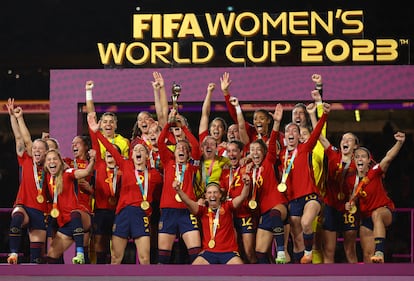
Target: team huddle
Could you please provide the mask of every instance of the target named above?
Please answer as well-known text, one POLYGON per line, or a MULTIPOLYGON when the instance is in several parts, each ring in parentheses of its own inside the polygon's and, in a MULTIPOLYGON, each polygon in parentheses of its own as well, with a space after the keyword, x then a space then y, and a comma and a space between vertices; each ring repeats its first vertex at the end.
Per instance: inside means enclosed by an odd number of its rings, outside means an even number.
POLYGON ((246 120, 237 96, 230 94, 231 79, 228 72, 220 76, 220 86, 231 121, 230 126, 224 118, 211 116, 211 100, 217 84, 209 83, 201 111, 198 136, 191 131, 187 119, 180 113, 177 101, 181 90, 179 85, 173 85, 173 106, 169 106, 163 76, 158 72, 153 72, 153 82, 155 113, 139 112, 130 139, 118 134, 116 113, 107 112, 98 118, 93 101, 93 81, 87 81, 85 85, 88 135, 74 137, 72 143, 73 156, 64 158, 60 153, 58 140, 47 134, 33 141, 23 117, 23 110, 10 98, 7 105, 15 141, 20 173, 20 185, 11 216, 9 239, 10 254, 7 260, 9 264, 18 264, 23 230, 27 228, 30 242, 30 263, 64 264, 64 252, 75 243, 75 251, 72 263, 121 264, 129 241, 135 242, 139 264, 174 264, 174 246, 179 240, 186 249, 181 262, 191 264, 239 264, 334 263, 338 232, 343 235, 345 255, 348 263, 358 263, 356 240, 360 239, 364 263, 384 263, 386 229, 392 224, 395 207, 383 185, 383 176, 405 142, 405 134, 401 132, 394 133, 395 143, 380 162, 375 162, 368 149, 360 145, 358 137, 349 131, 344 133, 338 147, 332 145, 325 135, 331 105, 322 101, 323 93, 322 75, 313 74, 311 78, 316 86, 310 91, 312 102, 308 104, 298 103, 293 107, 291 123, 281 124, 286 111, 279 102, 271 113, 263 109, 255 110, 251 124, 246 120))

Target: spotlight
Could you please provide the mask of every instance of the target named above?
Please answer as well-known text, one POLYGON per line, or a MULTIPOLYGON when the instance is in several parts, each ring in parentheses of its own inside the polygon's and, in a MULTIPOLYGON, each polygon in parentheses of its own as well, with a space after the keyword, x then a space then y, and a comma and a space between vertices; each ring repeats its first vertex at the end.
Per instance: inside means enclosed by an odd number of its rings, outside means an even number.
POLYGON ((355 118, 356 122, 360 122, 360 112, 358 109, 354 111, 355 115, 355 118))
POLYGON ((226 8, 228 12, 230 12, 234 11, 234 7, 232 6, 227 6, 227 8, 226 8))

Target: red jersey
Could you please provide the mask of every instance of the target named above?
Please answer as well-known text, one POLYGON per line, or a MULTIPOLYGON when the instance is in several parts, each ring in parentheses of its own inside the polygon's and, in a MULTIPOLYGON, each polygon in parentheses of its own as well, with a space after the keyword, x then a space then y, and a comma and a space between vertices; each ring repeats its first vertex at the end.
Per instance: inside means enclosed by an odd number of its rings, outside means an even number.
POLYGON ((18 163, 21 170, 21 178, 19 188, 14 205, 22 205, 47 213, 48 209, 45 190, 46 184, 45 185, 46 178, 45 180, 46 175, 43 169, 43 166, 35 165, 32 157, 27 154, 25 151, 22 156, 18 156, 18 163), (44 201, 40 203, 35 199, 39 195, 39 191, 43 197, 44 201), (39 189, 38 191, 37 184, 39 184, 39 189), (35 178, 36 173, 37 182, 35 178))
POLYGON ((238 251, 238 247, 236 239, 234 226, 233 221, 233 216, 232 214, 234 210, 233 205, 231 201, 224 201, 218 210, 218 213, 214 210, 205 206, 199 206, 199 209, 197 215, 200 218, 203 232, 202 237, 202 250, 205 250, 213 252, 231 252, 238 251), (213 237, 216 245, 212 248, 209 247, 209 242, 213 237), (218 221, 216 224, 216 230, 214 234, 214 221, 217 217, 218 221))
MULTIPOLYGON (((92 201, 93 195, 89 191, 82 188, 82 183, 80 181, 85 180, 90 183, 92 188, 93 187, 91 183, 91 181, 92 175, 82 179, 80 179, 76 180, 75 185, 75 190, 77 193, 78 199, 80 204, 81 204, 86 208, 87 212, 91 213, 93 212, 92 205, 92 201)), ((75 159, 65 158, 64 160, 71 168, 78 169, 85 169, 88 165, 88 161, 83 159, 75 159)))
MULTIPOLYGON (((57 195, 57 208, 59 211, 59 215, 57 218, 58 225, 61 227, 68 223, 71 219, 71 212, 74 210, 79 210, 86 211, 84 207, 78 200, 77 195, 75 191, 75 183, 74 185, 75 178, 74 174, 76 169, 70 168, 66 170, 62 173, 63 181, 63 188, 61 193, 57 195)), ((49 195, 54 203, 54 194, 56 182, 49 173, 47 176, 47 183, 49 195)))
MULTIPOLYGON (((147 197, 146 199, 150 204, 153 199, 153 192, 162 185, 162 176, 155 168, 149 168, 145 171, 136 171, 135 166, 132 159, 125 159, 99 131, 96 134, 98 138, 115 159, 116 162, 122 172, 122 179, 121 183, 118 203, 116 209, 116 214, 118 214, 121 210, 127 206, 133 206, 140 207, 144 199, 143 195, 147 197)), ((148 216, 152 211, 151 209, 145 210, 148 216)))
MULTIPOLYGON (((307 142, 298 144, 296 149, 291 151, 288 151, 286 160, 286 152, 287 148, 285 146, 280 152, 280 163, 286 168, 291 160, 292 156, 296 151, 296 155, 286 181, 287 189, 286 193, 289 201, 314 193, 319 194, 319 190, 315 182, 313 169, 309 163, 309 155, 311 153, 319 138, 320 133, 327 118, 327 114, 323 114, 317 125, 311 134, 307 142)), ((283 170, 283 166, 282 168, 279 170, 283 170)))
MULTIPOLYGON (((368 180, 365 180, 361 190, 358 195, 358 201, 359 211, 362 219, 363 218, 371 217, 373 211, 380 207, 387 207, 394 212, 395 206, 384 187, 382 177, 384 173, 378 163, 370 169, 365 177, 368 180)), ((347 184, 353 188, 355 184, 356 178, 356 174, 347 176, 347 184)))
MULTIPOLYGON (((242 176, 246 169, 245 167, 240 167, 237 168, 223 169, 220 180, 220 187, 226 189, 225 193, 230 201, 234 198, 240 195, 243 188, 244 184, 242 180, 242 176)), ((242 218, 250 216, 257 210, 251 210, 248 205, 248 203, 251 197, 251 192, 249 195, 238 208, 234 210, 234 216, 238 218, 242 218)))
POLYGON ((197 200, 193 188, 194 178, 196 173, 199 168, 200 154, 199 144, 196 138, 190 132, 187 127, 183 126, 182 129, 190 143, 191 149, 191 159, 183 165, 179 164, 177 168, 174 154, 169 149, 165 141, 168 136, 171 125, 167 123, 164 127, 159 136, 158 142, 158 146, 162 164, 164 168, 164 182, 161 195, 160 208, 174 208, 185 209, 188 207, 182 202, 178 202, 175 198, 176 192, 172 185, 173 181, 176 179, 177 169, 181 177, 180 182, 182 182, 182 190, 189 196, 191 200, 197 200))
POLYGON ((278 132, 272 130, 268 146, 268 150, 265 158, 261 164, 260 168, 253 168, 252 176, 253 190, 253 195, 256 188, 257 195, 256 197, 259 204, 261 214, 265 213, 277 205, 287 203, 287 197, 277 189, 278 181, 276 178, 275 169, 275 164, 277 159, 276 150, 276 141, 278 132))
POLYGON ((347 164, 342 162, 342 153, 336 148, 331 145, 325 151, 325 155, 328 160, 328 171, 326 188, 326 192, 323 198, 324 202, 328 205, 334 208, 339 211, 344 212, 345 210, 345 204, 349 199, 351 195, 353 188, 346 185, 345 180, 347 176, 351 174, 355 174, 356 170, 355 162, 353 161, 347 164))

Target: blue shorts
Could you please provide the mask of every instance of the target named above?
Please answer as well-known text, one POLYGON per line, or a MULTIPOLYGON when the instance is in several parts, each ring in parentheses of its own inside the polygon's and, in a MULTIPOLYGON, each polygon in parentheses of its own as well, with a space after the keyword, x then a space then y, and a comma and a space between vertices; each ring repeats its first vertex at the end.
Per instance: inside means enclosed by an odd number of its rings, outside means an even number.
POLYGON ((149 222, 149 218, 145 212, 140 207, 130 206, 126 206, 116 215, 113 227, 113 235, 126 239, 130 238, 135 239, 144 236, 150 236, 149 222))
POLYGON ((58 229, 58 232, 60 232, 68 236, 73 238, 74 230, 75 230, 75 226, 74 226, 72 221, 70 221, 63 226, 58 229))
POLYGON ((352 230, 358 230, 359 220, 358 216, 355 214, 351 214, 348 212, 342 212, 330 206, 326 205, 325 204, 323 212, 323 219, 322 228, 325 230, 337 232, 342 232, 352 230))
MULTIPOLYGON (((372 217, 365 217, 367 218, 362 218, 361 221, 361 226, 364 226, 371 230, 375 229, 374 228, 373 221, 372 222, 372 217)), ((392 221, 390 225, 394 222, 396 213, 390 210, 390 211, 392 215, 392 221)))
POLYGON ((45 230, 47 229, 46 221, 47 219, 45 215, 42 211, 32 208, 24 206, 19 206, 21 207, 25 210, 29 218, 29 222, 27 226, 27 229, 32 230, 30 229, 45 230))
POLYGON ((315 193, 311 193, 313 194, 306 195, 302 197, 289 201, 289 205, 288 203, 289 208, 289 212, 290 216, 297 216, 301 217, 303 215, 303 211, 306 204, 307 203, 310 201, 317 201, 320 205, 320 200, 318 195, 315 193))
POLYGON ((92 217, 93 225, 93 234, 98 235, 112 235, 112 230, 115 218, 115 212, 114 210, 102 209, 96 209, 94 212, 93 219, 92 217))
POLYGON ((159 224, 159 233, 174 234, 174 235, 178 234, 182 235, 184 233, 195 230, 199 230, 198 221, 197 217, 191 214, 188 209, 165 208, 161 208, 161 214, 159 224))
POLYGON ((256 216, 251 216, 253 215, 245 217, 242 218, 234 217, 233 221, 235 229, 236 229, 237 233, 241 234, 250 233, 256 233, 257 231, 257 220, 256 216))
MULTIPOLYGON (((283 229, 279 229, 280 227, 284 227, 285 222, 281 221, 281 225, 278 225, 277 218, 277 216, 271 216, 271 213, 272 209, 270 209, 270 210, 260 216, 258 228, 274 233, 278 233, 281 231, 283 231, 283 229)), ((281 220, 282 220, 281 216, 280 219, 281 220)))
POLYGON ((209 262, 209 264, 227 264, 232 258, 236 257, 240 257, 240 254, 237 252, 218 252, 202 251, 199 255, 209 262))

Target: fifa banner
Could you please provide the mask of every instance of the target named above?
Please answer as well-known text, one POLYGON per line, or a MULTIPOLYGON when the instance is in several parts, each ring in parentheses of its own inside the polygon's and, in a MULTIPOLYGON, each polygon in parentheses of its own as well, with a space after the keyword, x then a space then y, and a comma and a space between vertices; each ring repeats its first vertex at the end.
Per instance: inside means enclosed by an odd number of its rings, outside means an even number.
MULTIPOLYGON (((297 66, 275 67, 236 67, 160 68, 52 70, 50 80, 50 134, 59 140, 63 155, 70 155, 71 140, 76 135, 86 130, 82 126, 86 119, 82 106, 86 104, 85 95, 85 83, 89 80, 94 80, 93 97, 95 104, 108 104, 107 111, 118 112, 118 104, 140 104, 150 108, 154 106, 154 95, 152 84, 154 71, 161 72, 165 81, 167 96, 171 95, 171 88, 174 82, 180 84, 182 89, 180 94, 179 105, 185 107, 188 103, 197 111, 201 111, 202 103, 205 97, 207 86, 210 82, 214 82, 217 86, 212 98, 212 102, 221 104, 225 107, 223 95, 220 89, 220 78, 224 72, 228 72, 232 81, 230 88, 230 94, 238 97, 242 105, 249 103, 267 103, 273 106, 277 103, 302 102, 307 103, 311 102, 310 93, 314 86, 310 75, 317 73, 322 75, 324 87, 324 100, 331 103, 336 102, 354 102, 377 103, 381 101, 399 101, 405 109, 413 108, 414 100, 414 66, 404 65, 387 65, 381 66, 297 66)), ((131 121, 131 129, 136 119, 131 121)), ((154 108, 151 113, 156 113, 154 108)))
POLYGON ((365 34, 371 34, 376 26, 367 26, 365 10, 339 9, 320 11, 289 11, 271 12, 209 13, 199 15, 191 13, 157 14, 132 14, 132 25, 130 38, 122 42, 98 42, 97 46, 100 62, 106 66, 185 66, 210 65, 221 66, 270 65, 275 66, 279 65, 352 64, 408 64, 409 38, 394 38, 385 34, 379 34, 374 37, 369 37, 365 34))

